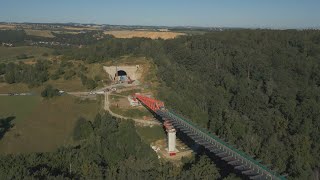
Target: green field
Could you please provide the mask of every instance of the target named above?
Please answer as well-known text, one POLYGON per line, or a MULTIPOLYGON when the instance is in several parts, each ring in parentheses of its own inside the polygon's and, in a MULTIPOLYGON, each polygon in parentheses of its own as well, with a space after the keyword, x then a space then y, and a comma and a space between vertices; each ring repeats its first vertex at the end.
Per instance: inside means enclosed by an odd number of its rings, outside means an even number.
POLYGON ((34 109, 39 105, 41 97, 31 96, 0 96, 0 117, 5 117, 12 116, 16 117, 14 122, 19 122, 19 121, 24 119, 31 114, 34 109))
POLYGON ((88 101, 79 103, 79 101, 74 97, 69 96, 56 97, 49 100, 36 96, 23 97, 21 96, 0 96, 0 102, 1 116, 5 117, 12 116, 16 116, 16 119, 13 121, 14 127, 10 129, 0 141, 0 154, 15 153, 42 152, 52 151, 61 146, 66 145, 72 142, 71 137, 75 123, 80 116, 91 120, 100 110, 100 104, 96 101, 88 101))
POLYGON ((115 93, 115 94, 124 96, 128 96, 133 94, 136 93, 141 93, 141 89, 131 89, 133 90, 124 91, 119 93, 115 93))
POLYGON ((151 116, 150 112, 148 110, 144 109, 130 109, 118 108, 115 106, 110 106, 110 110, 115 113, 121 115, 125 117, 136 118, 142 119, 145 116, 151 116))
POLYGON ((164 139, 166 137, 163 128, 161 126, 145 127, 141 127, 137 126, 136 129, 137 133, 139 134, 143 141, 149 144, 156 141, 160 139, 164 139))
POLYGON ((47 48, 43 47, 29 46, 22 46, 20 47, 0 47, 0 62, 20 61, 30 60, 33 59, 39 58, 45 53, 49 53, 49 55, 52 51, 52 49, 47 48), (22 59, 18 59, 17 56, 21 55, 24 54, 28 56, 28 57, 32 57, 34 58, 22 59))

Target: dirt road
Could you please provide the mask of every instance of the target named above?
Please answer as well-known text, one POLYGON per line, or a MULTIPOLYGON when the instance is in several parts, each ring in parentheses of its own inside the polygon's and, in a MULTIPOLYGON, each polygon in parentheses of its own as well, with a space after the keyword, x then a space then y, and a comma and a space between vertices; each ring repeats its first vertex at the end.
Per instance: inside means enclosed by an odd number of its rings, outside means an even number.
POLYGON ((131 119, 137 123, 145 124, 150 125, 161 125, 161 123, 156 121, 149 120, 135 119, 127 117, 125 117, 121 115, 113 113, 110 109, 109 104, 110 106, 109 97, 109 92, 107 92, 104 94, 105 98, 104 109, 109 112, 112 116, 119 118, 129 120, 127 119, 131 119))

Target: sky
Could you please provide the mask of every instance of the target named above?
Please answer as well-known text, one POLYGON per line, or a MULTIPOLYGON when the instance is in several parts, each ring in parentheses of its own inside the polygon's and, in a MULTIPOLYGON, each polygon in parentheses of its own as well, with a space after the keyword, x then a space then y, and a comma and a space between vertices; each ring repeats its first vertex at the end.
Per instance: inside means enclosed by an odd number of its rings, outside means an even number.
POLYGON ((116 25, 142 25, 185 26, 220 27, 271 28, 307 28, 320 27, 320 0, 0 0, 0 22, 24 22, 47 23, 66 23, 68 22, 81 23, 111 24, 116 25))

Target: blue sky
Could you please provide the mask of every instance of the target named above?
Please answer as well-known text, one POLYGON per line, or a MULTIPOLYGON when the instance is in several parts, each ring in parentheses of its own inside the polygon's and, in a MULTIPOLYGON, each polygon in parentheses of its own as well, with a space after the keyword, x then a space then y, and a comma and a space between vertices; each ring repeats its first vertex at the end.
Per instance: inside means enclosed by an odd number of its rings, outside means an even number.
POLYGON ((288 28, 320 27, 320 0, 156 0, 57 0, 0 0, 0 21, 13 22, 61 22, 59 23, 68 22, 133 25, 157 25, 180 26, 196 26, 249 27, 288 28))

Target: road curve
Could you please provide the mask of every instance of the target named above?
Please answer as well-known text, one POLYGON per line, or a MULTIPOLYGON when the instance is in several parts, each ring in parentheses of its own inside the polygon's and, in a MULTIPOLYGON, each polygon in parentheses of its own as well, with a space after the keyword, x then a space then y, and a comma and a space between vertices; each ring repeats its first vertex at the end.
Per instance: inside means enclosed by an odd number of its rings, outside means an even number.
POLYGON ((145 124, 150 125, 161 125, 161 123, 156 121, 150 120, 149 121, 147 120, 137 119, 125 117, 121 115, 113 113, 110 109, 109 104, 109 92, 107 92, 104 94, 105 98, 104 109, 109 112, 112 116, 119 118, 128 120, 132 120, 136 122, 137 123, 145 124))

